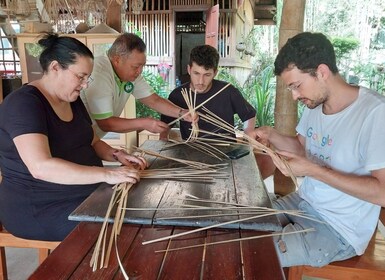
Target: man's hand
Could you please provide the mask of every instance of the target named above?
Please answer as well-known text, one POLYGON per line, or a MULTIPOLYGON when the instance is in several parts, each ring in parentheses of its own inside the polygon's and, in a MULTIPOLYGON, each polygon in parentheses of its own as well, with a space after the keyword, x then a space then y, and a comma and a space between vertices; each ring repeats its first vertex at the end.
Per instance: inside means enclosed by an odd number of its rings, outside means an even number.
POLYGON ((285 151, 276 151, 281 157, 281 158, 286 160, 288 166, 286 165, 281 161, 277 159, 277 156, 272 156, 273 161, 277 168, 286 176, 290 176, 290 172, 291 173, 295 176, 311 176, 311 169, 316 166, 316 164, 305 157, 301 156, 285 151))
POLYGON ((271 130, 274 128, 268 126, 264 126, 257 128, 247 134, 254 139, 266 146, 270 146, 270 142, 269 139, 271 135, 271 130))
POLYGON ((183 120, 189 122, 193 123, 197 123, 199 119, 198 113, 197 115, 194 111, 194 113, 189 113, 189 110, 185 109, 182 109, 180 113, 180 116, 183 116, 183 120))
POLYGON ((143 128, 153 133, 159 133, 166 132, 169 128, 168 124, 165 123, 159 120, 152 118, 143 118, 143 128))

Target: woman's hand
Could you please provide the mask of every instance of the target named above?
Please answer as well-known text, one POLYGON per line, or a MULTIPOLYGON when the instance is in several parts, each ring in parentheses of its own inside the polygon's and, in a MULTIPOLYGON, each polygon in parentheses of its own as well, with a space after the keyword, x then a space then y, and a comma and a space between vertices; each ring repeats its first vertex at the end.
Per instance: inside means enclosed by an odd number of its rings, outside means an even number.
POLYGON ((129 154, 124 150, 116 150, 113 154, 113 158, 123 164, 122 165, 134 168, 138 170, 142 170, 149 166, 147 162, 143 157, 131 155, 129 154))
POLYGON ((132 167, 125 166, 121 166, 121 167, 108 168, 104 168, 107 170, 106 173, 106 178, 107 179, 103 180, 109 184, 116 184, 124 182, 126 182, 134 184, 140 181, 140 179, 139 170, 136 169, 132 167))

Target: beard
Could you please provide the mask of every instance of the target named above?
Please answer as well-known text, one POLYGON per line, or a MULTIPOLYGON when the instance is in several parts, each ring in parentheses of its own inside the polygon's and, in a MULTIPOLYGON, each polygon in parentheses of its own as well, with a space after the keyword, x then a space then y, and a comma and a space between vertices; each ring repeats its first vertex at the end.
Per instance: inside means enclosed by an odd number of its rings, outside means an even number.
POLYGON ((313 109, 326 102, 327 98, 325 97, 323 97, 316 100, 311 100, 306 98, 302 98, 298 100, 310 109, 313 109))

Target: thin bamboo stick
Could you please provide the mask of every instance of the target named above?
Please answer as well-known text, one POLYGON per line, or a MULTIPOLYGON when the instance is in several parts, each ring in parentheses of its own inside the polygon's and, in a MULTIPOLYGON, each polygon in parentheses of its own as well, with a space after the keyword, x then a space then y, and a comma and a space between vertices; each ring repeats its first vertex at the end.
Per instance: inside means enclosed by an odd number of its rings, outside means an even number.
POLYGON ((277 214, 278 212, 283 214, 287 211, 281 210, 277 210, 277 213, 272 213, 264 214, 256 216, 248 217, 225 222, 204 227, 195 229, 190 231, 180 233, 152 240, 142 242, 143 245, 145 245, 170 239, 190 234, 202 231, 213 228, 219 227, 230 224, 249 220, 254 219, 260 218, 277 214))
POLYGON ((180 159, 176 158, 169 157, 152 151, 146 150, 136 147, 133 148, 136 150, 142 152, 146 154, 166 159, 175 161, 193 167, 200 169, 207 168, 214 168, 222 166, 227 166, 228 164, 229 163, 210 164, 208 164, 200 162, 193 161, 180 159))
MULTIPOLYGON (((195 111, 196 110, 201 107, 216 96, 225 89, 229 86, 230 86, 230 83, 229 83, 226 85, 220 90, 212 96, 197 106, 195 107, 195 111)), ((189 114, 189 112, 186 113, 180 117, 173 121, 168 124, 170 126, 175 123, 189 114)))
MULTIPOLYGON (((194 245, 176 248, 169 249, 167 250, 168 252, 186 249, 197 248, 197 247, 208 246, 223 244, 228 243, 240 241, 244 241, 262 238, 277 236, 288 235, 293 234, 306 233, 315 231, 315 229, 313 228, 308 228, 310 229, 306 229, 292 232, 284 232, 267 234, 263 235, 246 237, 242 238, 232 239, 227 240, 208 243, 194 245)), ((154 252, 157 253, 161 253, 167 251, 165 250, 158 250, 154 252)))

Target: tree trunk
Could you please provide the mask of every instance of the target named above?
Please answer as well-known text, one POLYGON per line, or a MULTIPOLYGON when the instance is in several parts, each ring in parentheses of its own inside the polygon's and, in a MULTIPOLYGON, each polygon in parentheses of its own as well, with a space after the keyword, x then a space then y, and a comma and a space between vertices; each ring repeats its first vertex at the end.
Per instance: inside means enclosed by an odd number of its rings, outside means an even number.
MULTIPOLYGON (((296 133, 295 128, 297 124, 298 118, 297 102, 293 100, 292 95, 286 91, 286 85, 282 82, 281 78, 277 77, 275 112, 275 128, 281 133, 287 135, 295 135, 296 133)), ((306 0, 284 0, 279 34, 279 49, 286 43, 288 39, 303 31, 305 7, 306 0)), ((290 177, 285 177, 277 168, 274 174, 274 193, 281 195, 285 195, 295 190, 295 186, 290 177)))

